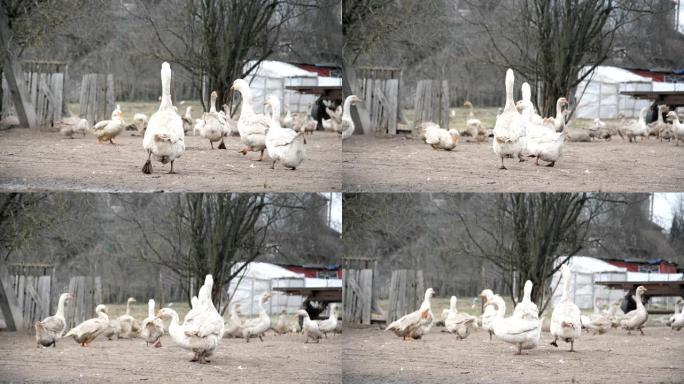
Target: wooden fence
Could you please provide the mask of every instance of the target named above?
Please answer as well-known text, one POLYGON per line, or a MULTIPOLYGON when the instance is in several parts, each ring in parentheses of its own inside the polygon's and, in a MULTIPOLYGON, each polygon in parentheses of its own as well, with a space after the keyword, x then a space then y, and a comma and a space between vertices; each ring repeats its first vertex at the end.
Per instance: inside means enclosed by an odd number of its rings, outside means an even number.
POLYGON ((66 307, 65 316, 69 329, 82 322, 95 316, 95 307, 102 303, 102 291, 101 278, 98 276, 77 276, 71 278, 69 284, 69 291, 72 296, 71 302, 66 307))
POLYGON ((84 74, 81 86, 81 90, 79 100, 79 116, 88 120, 91 125, 99 121, 109 119, 115 107, 115 103, 114 82, 112 74, 84 74))
POLYGON ((387 315, 387 323, 392 322, 405 315, 418 309, 424 298, 425 290, 425 284, 422 270, 395 270, 392 274, 389 293, 389 309, 387 315))
POLYGON ((53 277, 51 275, 54 270, 52 266, 41 265, 37 268, 33 265, 22 265, 20 269, 15 265, 11 265, 9 270, 6 266, 0 267, 0 309, 4 316, 6 329, 13 331, 31 329, 34 322, 49 316, 51 309, 51 298, 53 277))
POLYGON ((344 320, 346 324, 355 324, 370 325, 371 321, 371 314, 373 298, 373 269, 344 269, 343 295, 344 311, 344 320))
MULTIPOLYGON (((55 122, 61 121, 63 115, 65 99, 64 101, 65 80, 67 68, 67 64, 63 62, 49 61, 26 61, 21 63, 21 67, 24 77, 24 82, 23 86, 26 92, 28 99, 35 109, 36 118, 39 126, 53 126, 55 122)), ((13 101, 10 96, 9 86, 3 75, 2 84, 2 117, 16 114, 13 101)))
POLYGON ((399 114, 399 99, 400 91, 401 69, 395 68, 382 68, 365 67, 357 69, 358 96, 362 98, 369 113, 370 123, 372 131, 377 133, 396 134, 399 114))
POLYGON ((417 84, 414 109, 415 115, 413 123, 414 128, 423 122, 433 122, 438 124, 443 128, 448 129, 449 125, 449 87, 448 80, 420 80, 417 84))

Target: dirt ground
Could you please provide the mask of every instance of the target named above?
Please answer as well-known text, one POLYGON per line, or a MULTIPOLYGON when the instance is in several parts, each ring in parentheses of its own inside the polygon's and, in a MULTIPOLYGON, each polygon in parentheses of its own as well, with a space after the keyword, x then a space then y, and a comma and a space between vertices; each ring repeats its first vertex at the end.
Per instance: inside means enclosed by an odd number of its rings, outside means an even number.
POLYGON ((304 344, 304 338, 300 335, 267 336, 262 343, 257 339, 247 343, 241 339, 223 339, 210 364, 204 365, 189 362, 192 353, 177 347, 168 335, 162 338, 162 348, 147 347, 142 339, 108 341, 100 338, 96 339, 89 348, 82 348, 69 338, 58 342, 56 348, 36 348, 34 336, 0 331, 0 382, 149 382, 164 383, 171 382, 290 383, 341 383, 340 361, 342 337, 338 335, 323 340, 318 344, 304 344))
POLYGON ((270 161, 256 162, 257 154, 251 152, 246 157, 237 152, 241 145, 238 137, 229 137, 226 143, 227 150, 210 150, 209 141, 198 136, 186 136, 186 152, 174 164, 175 175, 168 175, 169 165, 153 162, 153 174, 145 175, 140 171, 147 157, 142 147, 142 137, 125 132, 117 139, 117 145, 97 144, 94 136, 89 134, 71 139, 64 138, 57 132, 33 132, 27 129, 16 128, 0 132, 0 189, 20 191, 43 191, 150 192, 154 191, 245 192, 328 192, 341 190, 342 171, 341 166, 341 142, 335 133, 318 132, 307 138, 308 143, 305 147, 307 158, 297 170, 293 171, 277 166, 275 170, 270 169, 270 161))
POLYGON ((375 329, 346 329, 345 334, 342 369, 345 384, 416 383, 510 383, 607 383, 618 382, 641 383, 661 383, 682 382, 684 378, 684 358, 681 353, 684 348, 684 333, 673 332, 668 327, 645 327, 646 336, 627 336, 625 331, 612 331, 604 335, 593 336, 584 333, 575 345, 577 352, 569 352, 569 344, 559 343, 559 349, 549 345, 551 339, 549 333, 542 333, 540 346, 521 356, 516 356, 514 346, 495 339, 490 344, 487 333, 480 331, 463 340, 434 328, 423 340, 405 342, 391 333, 375 329))
POLYGON ((608 142, 566 143, 561 158, 554 168, 535 166, 534 159, 521 163, 509 159, 505 162, 508 170, 499 170, 500 161, 492 150, 491 139, 485 143, 461 143, 452 151, 435 150, 418 139, 410 139, 400 135, 394 137, 356 135, 344 142, 343 151, 343 183, 345 192, 376 192, 399 191, 416 192, 540 192, 544 191, 667 192, 681 191, 684 187, 684 145, 677 146, 653 139, 635 144, 630 144, 618 138, 608 142))

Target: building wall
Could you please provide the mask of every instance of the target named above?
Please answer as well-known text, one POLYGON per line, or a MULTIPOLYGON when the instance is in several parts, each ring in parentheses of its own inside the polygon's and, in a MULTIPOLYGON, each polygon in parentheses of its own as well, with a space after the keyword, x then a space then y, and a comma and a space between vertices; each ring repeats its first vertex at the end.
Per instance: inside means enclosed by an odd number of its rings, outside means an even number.
POLYGON ((675 266, 662 261, 659 265, 651 265, 643 263, 639 263, 618 261, 607 261, 612 265, 625 268, 630 272, 646 272, 673 273, 677 273, 677 270, 675 266))
POLYGON ((335 278, 342 279, 343 277, 341 269, 334 271, 334 270, 307 268, 299 266, 285 266, 285 268, 291 271, 296 273, 300 273, 304 274, 308 278, 324 278, 323 274, 328 274, 332 275, 327 278, 335 278), (333 272, 336 277, 332 276, 333 272))

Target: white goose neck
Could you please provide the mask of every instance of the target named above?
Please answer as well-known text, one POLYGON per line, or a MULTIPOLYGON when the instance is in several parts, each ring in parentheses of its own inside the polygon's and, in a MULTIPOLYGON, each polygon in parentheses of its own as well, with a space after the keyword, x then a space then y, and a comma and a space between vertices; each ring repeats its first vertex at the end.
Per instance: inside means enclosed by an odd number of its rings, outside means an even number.
POLYGON ((159 109, 161 110, 173 107, 172 103, 170 89, 171 83, 171 79, 172 73, 169 64, 165 62, 162 65, 161 73, 162 91, 162 96, 160 105, 159 109))
POLYGON ((643 304, 641 295, 639 291, 636 291, 636 295, 635 293, 636 299, 636 303, 637 309, 642 310, 646 309, 645 308, 643 304))
POLYGON ((514 76, 512 69, 508 69, 506 73, 505 85, 506 97, 506 101, 504 111, 515 111, 515 103, 513 98, 514 76))
POLYGON ((273 122, 275 122, 279 123, 280 119, 279 121, 281 111, 280 104, 276 99, 274 99, 271 104, 271 117, 273 122))
POLYGON ((151 298, 148 303, 148 317, 154 317, 155 302, 151 298))
POLYGON ((351 119, 350 106, 351 108, 352 98, 354 96, 347 96, 349 97, 345 98, 343 109, 343 115, 342 117, 346 120, 347 120, 351 119))
POLYGON ((248 116, 250 115, 254 115, 254 111, 252 105, 252 96, 251 91, 248 87, 247 89, 241 90, 240 91, 242 99, 241 108, 241 116, 244 115, 248 116))
POLYGON ((557 120, 561 120, 563 118, 562 113, 562 104, 560 99, 559 99, 556 104, 556 118, 557 120))
POLYGON ((210 113, 217 113, 216 106, 217 95, 212 94, 210 98, 210 113))
POLYGON ((67 295, 66 294, 62 294, 59 299, 58 304, 57 310, 56 312, 56 316, 64 318, 64 306, 67 295))

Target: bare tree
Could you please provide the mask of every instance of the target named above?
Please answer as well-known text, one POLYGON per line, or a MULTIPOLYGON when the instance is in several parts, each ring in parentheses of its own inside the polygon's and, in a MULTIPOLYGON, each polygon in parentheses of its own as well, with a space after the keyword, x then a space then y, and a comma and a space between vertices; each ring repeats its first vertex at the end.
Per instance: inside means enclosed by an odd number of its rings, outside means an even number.
POLYGON ((312 0, 176 0, 155 3, 154 7, 145 1, 137 1, 138 15, 151 27, 157 43, 150 54, 160 59, 172 62, 182 67, 191 75, 198 90, 202 87, 205 75, 207 90, 217 90, 220 102, 228 102, 230 89, 233 80, 244 77, 253 72, 261 62, 280 49, 279 35, 286 24, 304 13, 316 8, 317 2, 312 0))
POLYGON ((6 263, 13 253, 33 240, 34 236, 55 223, 59 218, 60 210, 49 201, 51 196, 44 194, 16 193, 5 193, 0 195, 0 242, 3 253, 1 260, 6 263), (43 205, 52 205, 53 210, 45 211, 39 208, 43 205))
POLYGON ((121 198, 130 208, 120 218, 131 223, 140 236, 143 245, 139 250, 139 256, 147 261, 165 266, 189 284, 191 278, 203 279, 206 274, 212 274, 215 282, 212 298, 217 307, 221 305, 226 286, 247 267, 249 263, 266 252, 268 235, 278 223, 296 210, 302 209, 298 195, 232 194, 184 194, 164 196, 151 202, 151 207, 143 211, 132 209, 140 201, 121 198))
POLYGON ((500 268, 506 281, 510 296, 514 302, 521 297, 522 282, 530 280, 535 284, 531 299, 539 304, 541 312, 545 310, 552 296, 544 294, 548 279, 571 257, 590 245, 592 225, 601 214, 614 207, 605 196, 582 193, 552 194, 541 193, 537 194, 515 194, 497 195, 495 204, 480 215, 488 218, 479 217, 469 218, 457 213, 466 230, 468 242, 464 243, 465 251, 474 256, 485 258, 500 268), (514 291, 514 280, 519 283, 514 291))
POLYGON ((649 14, 654 0, 570 0, 524 0, 505 2, 479 2, 467 0, 475 15, 470 21, 477 24, 489 38, 493 53, 490 60, 518 71, 537 89, 537 103, 544 116, 553 114, 557 97, 571 97, 576 86, 611 56, 618 31, 641 16, 649 14))

